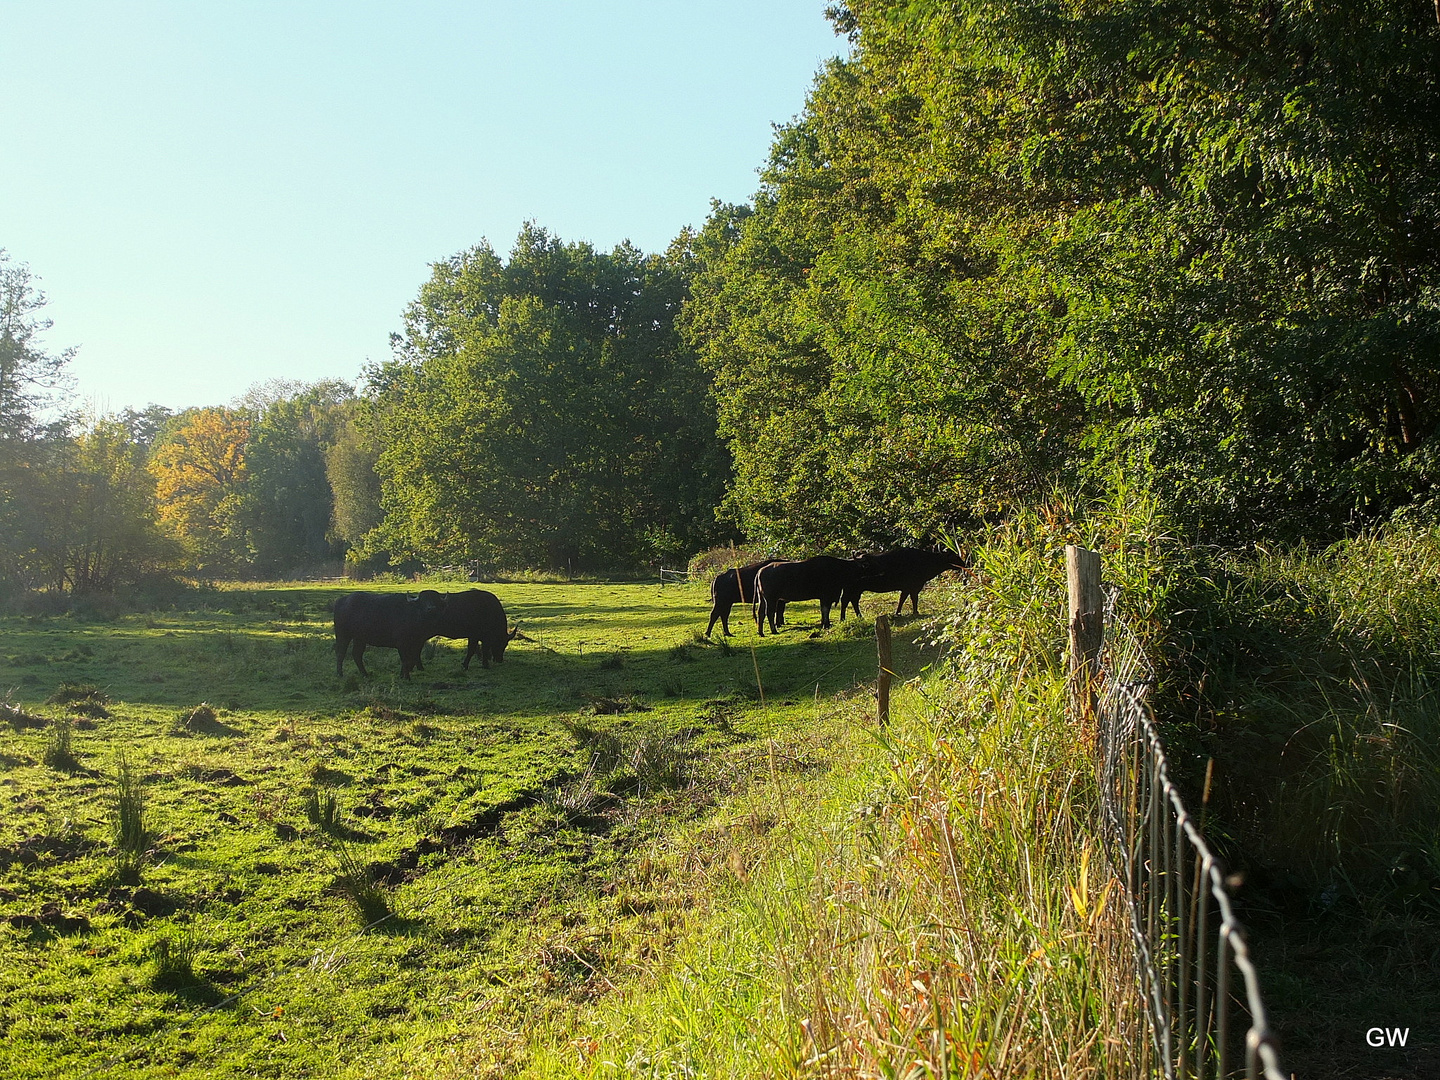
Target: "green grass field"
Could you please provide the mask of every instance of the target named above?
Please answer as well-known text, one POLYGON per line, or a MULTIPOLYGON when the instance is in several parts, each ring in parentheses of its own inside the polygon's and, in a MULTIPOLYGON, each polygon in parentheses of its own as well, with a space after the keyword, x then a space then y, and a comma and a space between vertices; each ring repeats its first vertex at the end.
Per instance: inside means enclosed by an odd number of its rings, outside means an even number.
MULTIPOLYGON (((335 674, 329 607, 342 587, 250 586, 203 592, 174 608, 93 620, 67 615, 0 618, 0 1022, 0 1074, 9 1077, 285 1076, 401 1075, 406 1055, 443 1032, 503 1027, 603 992, 612 950, 658 948, 675 917, 614 888, 673 823, 702 816, 754 747, 815 725, 827 702, 874 678, 875 653, 869 620, 818 633, 816 604, 793 605, 787 632, 759 641, 737 607, 729 647, 702 640, 709 599, 699 586, 514 584, 490 586, 531 641, 513 643, 502 666, 461 671, 464 642, 438 642, 411 683, 401 682, 394 650, 370 650, 371 679, 335 674), (144 837, 138 872, 117 856, 117 795, 122 759, 141 786, 144 837), (629 919, 622 945, 608 926, 629 919)), ((912 624, 896 638, 902 674, 924 664, 912 624)))

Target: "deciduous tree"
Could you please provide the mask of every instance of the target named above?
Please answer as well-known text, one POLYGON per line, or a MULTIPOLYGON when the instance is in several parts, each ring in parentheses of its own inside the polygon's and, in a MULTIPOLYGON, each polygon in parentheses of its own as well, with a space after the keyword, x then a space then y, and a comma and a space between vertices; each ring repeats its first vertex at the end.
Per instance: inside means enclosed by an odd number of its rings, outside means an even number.
POLYGON ((204 573, 229 573, 248 564, 252 554, 244 513, 245 484, 248 477, 245 452, 251 421, 240 411, 219 407, 196 409, 182 416, 168 437, 155 450, 148 466, 156 481, 157 517, 162 529, 181 544, 193 568, 204 573))

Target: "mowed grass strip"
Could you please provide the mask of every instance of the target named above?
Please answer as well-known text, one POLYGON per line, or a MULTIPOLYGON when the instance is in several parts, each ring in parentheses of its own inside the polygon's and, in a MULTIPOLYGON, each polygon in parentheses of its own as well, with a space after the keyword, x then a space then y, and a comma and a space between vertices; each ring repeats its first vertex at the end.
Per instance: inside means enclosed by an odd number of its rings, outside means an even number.
MULTIPOLYGON (((513 643, 502 666, 459 668, 465 642, 438 642, 410 684, 400 680, 394 650, 371 650, 373 678, 335 674, 329 607, 345 588, 261 585, 207 591, 176 607, 93 620, 69 616, 0 618, 0 809, 0 1072, 7 1076, 380 1076, 440 1025, 570 1007, 626 975, 622 957, 583 943, 623 917, 615 888, 675 822, 702 818, 769 737, 806 732, 830 698, 874 677, 874 647, 868 619, 819 633, 817 605, 794 605, 786 633, 759 641, 737 607, 729 645, 702 640, 709 598, 700 586, 518 584, 490 586, 531 641, 513 643), (122 758, 140 785, 146 846, 135 872, 117 874, 117 779, 122 758), (381 891, 387 916, 373 927, 348 884, 358 866, 381 891), (45 765, 46 742, 58 723, 70 724, 72 768, 45 765), (565 950, 536 928, 554 926, 581 942, 565 950)), ((903 664, 921 666, 912 630, 901 632, 903 664)))

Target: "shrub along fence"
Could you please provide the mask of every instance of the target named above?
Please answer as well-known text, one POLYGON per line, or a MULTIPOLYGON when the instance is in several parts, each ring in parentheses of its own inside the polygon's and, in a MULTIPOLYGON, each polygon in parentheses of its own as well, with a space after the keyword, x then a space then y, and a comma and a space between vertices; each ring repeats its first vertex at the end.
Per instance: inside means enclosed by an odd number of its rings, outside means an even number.
MULTIPOLYGON (((1203 825, 1190 814, 1169 775, 1169 764, 1147 700, 1156 678, 1137 639, 1116 615, 1117 590, 1102 591, 1099 555, 1071 545, 1067 548, 1073 700, 1083 728, 1095 738, 1100 796, 1100 830, 1109 865, 1122 887, 1128 910, 1137 980, 1146 1006, 1151 1036, 1145 1072, 1172 1080, 1223 1080, 1242 1075, 1251 1080, 1285 1080, 1246 938, 1233 910, 1230 879, 1203 835, 1203 825)), ((1203 800, 1209 801, 1209 769, 1203 800)))

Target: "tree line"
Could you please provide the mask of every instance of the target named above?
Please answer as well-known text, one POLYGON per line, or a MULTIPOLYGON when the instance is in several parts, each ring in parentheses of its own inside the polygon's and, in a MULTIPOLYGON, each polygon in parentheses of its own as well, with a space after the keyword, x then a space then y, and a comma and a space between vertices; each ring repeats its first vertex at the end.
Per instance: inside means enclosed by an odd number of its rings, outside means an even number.
POLYGON ((744 205, 715 204, 706 222, 654 255, 624 244, 606 253, 527 224, 506 259, 484 243, 435 264, 393 339, 393 358, 365 370, 358 392, 341 383, 263 388, 228 407, 83 419, 55 412, 66 359, 36 345, 44 323, 28 273, 6 262, 0 365, 0 573, 10 586, 87 589, 166 567, 211 574, 268 573, 343 554, 373 566, 455 562, 590 569, 657 564, 742 535, 775 552, 945 537, 1062 490, 1103 490, 1118 474, 1147 486, 1193 539, 1229 544, 1260 538, 1327 538, 1408 508, 1435 515, 1440 368, 1440 86, 1440 29, 1430 2, 1081 2, 1077 0, 853 0, 828 11, 850 51, 820 71, 801 114, 777 131, 758 192, 744 205))
POLYGON ((820 74, 802 116, 778 131, 760 191, 748 205, 717 207, 698 241, 703 260, 684 318, 716 385, 720 429, 733 449, 736 478, 726 504, 747 533, 795 543, 824 537, 849 542, 975 525, 1057 488, 1104 487, 1119 470, 1145 482, 1195 537, 1229 544, 1259 537, 1330 536, 1432 496, 1440 473, 1435 438, 1440 377, 1440 169, 1440 28, 1431 2, 1082 3, 1077 0, 855 0, 830 11, 854 49, 820 74))
POLYGON ((0 344, 0 585, 6 592, 102 590, 176 572, 207 577, 266 576, 333 566, 343 557, 367 570, 478 562, 493 568, 629 569, 683 559, 695 548, 732 534, 713 515, 728 476, 728 454, 716 435, 709 380, 676 329, 676 316, 687 293, 691 259, 682 244, 663 255, 647 255, 626 244, 606 254, 527 224, 506 260, 484 243, 437 264, 393 339, 394 357, 364 371, 359 392, 343 381, 261 383, 232 404, 172 411, 157 405, 97 418, 75 409, 67 394, 67 353, 51 354, 42 347, 44 300, 27 268, 0 257, 0 300, 6 305, 0 344))

